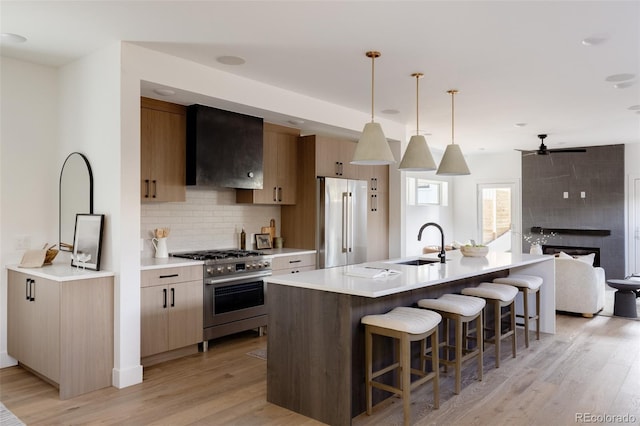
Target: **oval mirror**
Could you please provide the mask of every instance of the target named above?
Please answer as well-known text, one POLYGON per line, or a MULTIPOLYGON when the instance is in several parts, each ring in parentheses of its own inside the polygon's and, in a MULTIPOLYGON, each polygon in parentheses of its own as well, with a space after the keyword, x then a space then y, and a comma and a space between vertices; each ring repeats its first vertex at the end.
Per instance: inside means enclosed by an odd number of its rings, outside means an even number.
POLYGON ((74 152, 67 157, 64 163, 60 174, 59 191, 59 249, 63 251, 73 251, 73 246, 76 214, 80 213, 89 214, 93 214, 93 177, 89 161, 82 153, 74 152))

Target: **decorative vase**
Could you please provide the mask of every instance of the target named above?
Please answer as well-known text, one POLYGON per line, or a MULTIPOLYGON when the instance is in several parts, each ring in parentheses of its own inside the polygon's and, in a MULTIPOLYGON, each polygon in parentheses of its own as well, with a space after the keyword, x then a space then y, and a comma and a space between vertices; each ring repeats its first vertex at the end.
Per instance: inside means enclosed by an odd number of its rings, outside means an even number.
POLYGON ((540 244, 531 244, 530 249, 530 254, 541 255, 543 254, 542 248, 540 244))

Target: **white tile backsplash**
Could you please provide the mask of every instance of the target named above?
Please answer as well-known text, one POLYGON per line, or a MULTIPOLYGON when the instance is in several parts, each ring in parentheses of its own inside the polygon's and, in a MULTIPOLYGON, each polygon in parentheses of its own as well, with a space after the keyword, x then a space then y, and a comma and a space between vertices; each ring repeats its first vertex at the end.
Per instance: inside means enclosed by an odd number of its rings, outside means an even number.
POLYGON ((210 249, 239 248, 239 237, 243 225, 247 236, 247 248, 251 248, 254 241, 253 235, 260 232, 262 226, 268 226, 272 217, 276 222, 276 236, 280 235, 280 206, 237 204, 235 200, 235 189, 187 188, 185 202, 150 203, 141 203, 141 237, 144 241, 141 257, 154 257, 154 249, 151 242, 154 228, 170 228, 170 234, 167 241, 169 252, 210 249))

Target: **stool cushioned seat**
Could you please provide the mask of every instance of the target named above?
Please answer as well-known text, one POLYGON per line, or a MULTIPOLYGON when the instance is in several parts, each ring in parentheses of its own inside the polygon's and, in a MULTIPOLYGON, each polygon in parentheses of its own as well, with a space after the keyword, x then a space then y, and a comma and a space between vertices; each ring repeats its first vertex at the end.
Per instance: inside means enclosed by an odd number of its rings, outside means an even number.
POLYGON ((422 299, 418 301, 418 305, 423 308, 448 312, 464 316, 471 316, 475 315, 484 308, 486 304, 485 300, 477 297, 473 297, 454 294, 445 294, 436 299, 422 299))
POLYGON ((469 287, 462 290, 462 294, 466 295, 499 300, 505 302, 513 300, 516 296, 518 292, 518 288, 508 285, 483 282, 476 287, 469 287))
POLYGON ((365 324, 395 330, 412 334, 421 334, 426 332, 440 323, 442 318, 438 313, 421 309, 406 307, 398 307, 384 314, 372 315, 368 315, 362 318, 361 322, 365 324))
POLYGON ((529 275, 519 274, 513 274, 506 277, 493 279, 493 283, 506 284, 511 285, 517 287, 522 287, 527 288, 533 290, 537 290, 542 285, 543 281, 541 277, 529 275))

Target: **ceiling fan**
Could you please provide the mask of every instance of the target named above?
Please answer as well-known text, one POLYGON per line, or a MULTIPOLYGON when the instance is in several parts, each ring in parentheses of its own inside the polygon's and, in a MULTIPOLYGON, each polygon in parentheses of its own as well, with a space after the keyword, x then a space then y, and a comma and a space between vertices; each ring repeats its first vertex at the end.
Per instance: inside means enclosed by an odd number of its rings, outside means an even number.
POLYGON ((518 150, 527 153, 523 155, 548 155, 554 153, 584 153, 588 151, 584 148, 575 148, 553 149, 548 149, 546 145, 544 144, 544 140, 547 136, 547 134, 541 134, 537 135, 541 142, 539 148, 536 150, 531 151, 523 150, 518 150))

